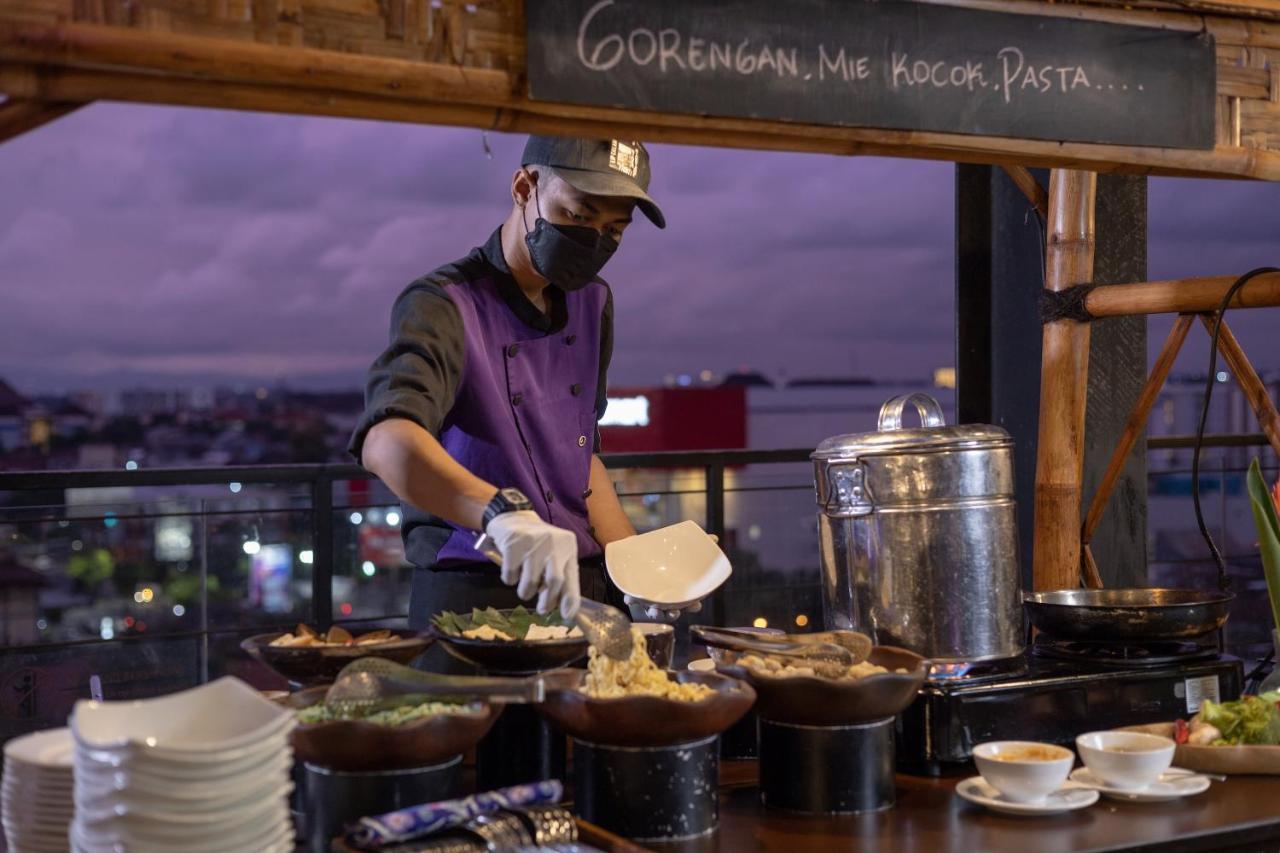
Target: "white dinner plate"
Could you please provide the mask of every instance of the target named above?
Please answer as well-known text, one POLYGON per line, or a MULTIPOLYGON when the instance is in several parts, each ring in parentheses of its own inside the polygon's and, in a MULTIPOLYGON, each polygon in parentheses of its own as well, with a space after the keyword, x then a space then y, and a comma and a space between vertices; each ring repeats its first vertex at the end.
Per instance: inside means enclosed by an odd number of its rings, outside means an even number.
POLYGON ((1209 779, 1192 771, 1181 768, 1172 767, 1162 773, 1158 780, 1145 788, 1136 790, 1130 789, 1119 789, 1108 786, 1087 767, 1080 767, 1073 771, 1068 778, 1079 784, 1095 790, 1113 799, 1132 802, 1165 802, 1204 792, 1210 785, 1209 779))
POLYGON ((1051 815, 1087 807, 1096 803, 1099 798, 1098 791, 1069 781, 1038 803, 1020 803, 1009 800, 980 776, 974 776, 960 782, 956 787, 956 794, 968 801, 1001 813, 1023 816, 1051 815))

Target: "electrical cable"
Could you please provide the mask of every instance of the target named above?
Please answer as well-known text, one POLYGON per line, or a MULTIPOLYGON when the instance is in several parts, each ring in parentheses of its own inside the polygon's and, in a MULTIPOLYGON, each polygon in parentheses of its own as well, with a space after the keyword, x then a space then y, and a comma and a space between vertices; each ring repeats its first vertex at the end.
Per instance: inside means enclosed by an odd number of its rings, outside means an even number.
MULTIPOLYGON (((1229 591, 1230 583, 1226 563, 1206 524, 1201 506, 1199 476, 1201 454, 1212 393, 1216 378, 1218 346, 1223 317, 1233 298, 1248 281, 1261 274, 1280 272, 1280 267, 1260 267, 1246 273, 1235 281, 1225 294, 1215 313, 1211 335, 1209 365, 1193 451, 1191 483, 1194 511, 1199 530, 1207 545, 1217 567, 1219 589, 1224 592, 1229 591)), ((1225 488, 1225 483, 1219 483, 1220 488, 1225 488)))

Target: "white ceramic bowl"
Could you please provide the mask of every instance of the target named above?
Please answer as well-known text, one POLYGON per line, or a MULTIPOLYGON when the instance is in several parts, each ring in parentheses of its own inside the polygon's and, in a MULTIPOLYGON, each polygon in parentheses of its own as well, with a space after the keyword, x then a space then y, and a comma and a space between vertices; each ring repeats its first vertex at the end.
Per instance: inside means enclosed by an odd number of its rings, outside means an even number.
POLYGON ((126 769, 143 772, 158 778, 177 782, 206 781, 239 775, 289 750, 289 735, 297 720, 290 720, 283 732, 271 736, 251 746, 217 752, 176 754, 171 751, 131 743, 124 746, 98 750, 78 745, 75 761, 78 773, 87 767, 96 770, 126 769))
POLYGON ((71 731, 78 744, 94 749, 105 750, 127 748, 131 746, 146 748, 159 758, 233 760, 241 750, 250 749, 271 736, 286 731, 294 719, 292 711, 265 698, 257 691, 238 679, 228 676, 198 687, 154 699, 115 702, 81 700, 75 704, 71 720, 71 731))
POLYGON ((608 543, 605 549, 606 568, 613 583, 622 591, 638 601, 671 609, 682 609, 704 598, 724 583, 733 573, 728 559, 713 539, 694 522, 686 521, 642 534, 608 543))
POLYGON ((81 766, 76 777, 78 789, 86 796, 99 798, 121 792, 178 802, 193 802, 225 799, 237 792, 272 779, 286 778, 292 766, 292 757, 287 754, 281 754, 248 768, 242 773, 205 779, 196 776, 180 779, 152 775, 141 768, 120 768, 100 769, 81 766))
POLYGON ((1075 756, 1066 748, 1045 743, 1026 741, 992 741, 974 747, 973 756, 979 772, 985 781, 998 790, 1004 798, 1016 803, 1033 803, 1041 801, 1064 784, 1074 764, 1075 756), (1054 754, 1052 759, 1013 758, 1030 750, 1054 754))
POLYGON ((7 767, 13 767, 9 762, 19 762, 29 767, 69 770, 72 764, 74 745, 69 728, 62 727, 32 733, 15 738, 6 743, 3 751, 7 767))
POLYGON ((1154 782, 1171 765, 1176 748, 1173 740, 1157 735, 1135 732, 1101 731, 1083 734, 1077 737, 1076 746, 1082 760, 1092 773, 1110 787, 1128 790, 1145 788, 1154 782))

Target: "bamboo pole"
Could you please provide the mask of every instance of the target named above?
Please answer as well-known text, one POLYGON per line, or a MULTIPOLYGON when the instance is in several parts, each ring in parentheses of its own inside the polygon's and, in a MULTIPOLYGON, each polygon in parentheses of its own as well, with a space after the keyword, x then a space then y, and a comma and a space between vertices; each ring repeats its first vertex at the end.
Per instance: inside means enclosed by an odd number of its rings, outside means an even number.
POLYGON ((1083 567, 1088 585, 1093 586, 1092 580, 1096 577, 1101 586, 1089 546, 1117 481, 1123 471, 1129 454, 1139 435, 1145 432, 1149 415, 1193 323, 1193 315, 1183 314, 1178 317, 1164 342, 1151 371, 1133 407, 1101 481, 1091 500, 1082 529, 1081 541, 1085 550, 1083 567))
POLYGON ((1101 589, 1104 585, 1089 543, 1082 543, 1082 569, 1084 586, 1093 589, 1101 589))
POLYGON ((1048 196, 1044 189, 1025 167, 1005 165, 1003 169, 1015 184, 1024 194, 1042 218, 1047 218, 1048 212, 1048 196))
MULTIPOLYGON (((1143 315, 1158 313, 1199 313, 1215 311, 1238 276, 1214 276, 1095 287, 1086 297, 1085 308, 1096 317, 1143 315)), ((1229 307, 1234 308, 1280 307, 1280 273, 1264 273, 1250 280, 1234 297, 1229 307)))
MULTIPOLYGON (((1039 428, 1034 504, 1035 526, 1033 578, 1035 590, 1076 588, 1080 581, 1082 477, 1090 331, 1090 325, 1065 318, 1045 324, 1043 331, 1039 428)), ((1045 288, 1057 292, 1092 279, 1094 258, 1094 214, 1097 174, 1073 170, 1053 170, 1050 182, 1045 288)))
MULTIPOLYGON (((520 75, 504 71, 370 56, 355 53, 291 47, 81 23, 54 26, 0 22, 0 61, 111 71, 143 71, 249 85, 266 85, 380 96, 402 101, 495 107, 524 116, 534 114, 590 128, 594 135, 732 147, 911 157, 1003 165, 1046 166, 1142 174, 1247 178, 1280 180, 1280 151, 1221 146, 1209 151, 1072 143, 928 132, 822 126, 763 120, 719 118, 533 101, 520 95, 520 75)), ((489 129, 493 123, 472 125, 489 129)))
MULTIPOLYGON (((1280 415, 1264 384, 1223 318, 1219 331, 1218 348, 1243 391, 1258 420, 1261 430, 1267 437, 1275 453, 1280 456, 1280 415)), ((1201 321, 1212 335, 1213 318, 1202 314, 1201 321)))
POLYGON ((13 138, 64 116, 84 105, 77 103, 63 103, 19 98, 0 103, 0 144, 13 138))

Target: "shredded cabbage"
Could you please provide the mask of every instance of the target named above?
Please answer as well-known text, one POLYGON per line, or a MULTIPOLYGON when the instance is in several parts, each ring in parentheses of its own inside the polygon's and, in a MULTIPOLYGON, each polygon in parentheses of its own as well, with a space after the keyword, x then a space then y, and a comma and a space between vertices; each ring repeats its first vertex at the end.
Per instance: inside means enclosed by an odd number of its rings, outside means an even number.
POLYGON ((1222 738, 1214 745, 1280 745, 1280 691, 1273 691, 1256 696, 1244 696, 1239 700, 1220 703, 1205 699, 1197 716, 1204 722, 1214 726, 1222 733, 1222 738))

